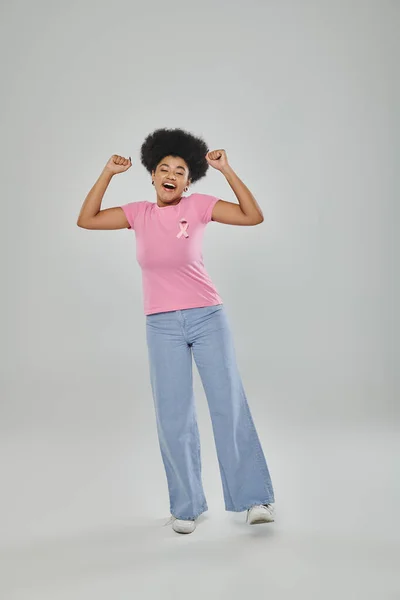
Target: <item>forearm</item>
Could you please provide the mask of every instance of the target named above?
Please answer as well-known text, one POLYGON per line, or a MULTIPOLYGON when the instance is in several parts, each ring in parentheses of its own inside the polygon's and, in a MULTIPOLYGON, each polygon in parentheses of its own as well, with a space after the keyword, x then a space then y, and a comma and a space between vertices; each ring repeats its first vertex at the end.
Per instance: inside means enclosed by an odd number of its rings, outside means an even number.
POLYGON ((84 201, 77 221, 78 225, 86 220, 93 218, 98 214, 101 208, 101 204, 106 190, 114 174, 106 168, 104 168, 97 180, 89 192, 84 201))
POLYGON ((263 214, 255 198, 247 187, 230 166, 228 166, 221 171, 223 173, 239 202, 240 207, 243 213, 250 218, 256 218, 263 217, 263 214))

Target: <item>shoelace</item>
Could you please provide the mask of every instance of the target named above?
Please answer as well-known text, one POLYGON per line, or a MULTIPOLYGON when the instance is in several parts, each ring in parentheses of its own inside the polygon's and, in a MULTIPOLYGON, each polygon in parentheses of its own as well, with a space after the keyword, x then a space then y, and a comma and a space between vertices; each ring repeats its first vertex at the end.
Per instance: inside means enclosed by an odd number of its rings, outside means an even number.
MULTIPOLYGON (((272 516, 274 512, 274 507, 270 504, 266 504, 268 505, 256 505, 264 509, 267 510, 272 516)), ((247 512, 246 522, 248 522, 249 514, 251 509, 248 509, 247 512)))

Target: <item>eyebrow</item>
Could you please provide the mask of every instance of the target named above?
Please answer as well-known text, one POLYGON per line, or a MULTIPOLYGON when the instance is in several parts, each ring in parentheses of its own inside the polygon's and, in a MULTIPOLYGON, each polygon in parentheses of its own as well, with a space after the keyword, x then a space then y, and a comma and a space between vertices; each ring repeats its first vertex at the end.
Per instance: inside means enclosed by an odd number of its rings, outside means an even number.
MULTIPOLYGON (((170 166, 166 163, 163 163, 159 166, 162 167, 160 166, 165 166, 169 167, 170 166)), ((176 168, 178 169, 179 168, 185 170, 185 167, 181 166, 177 166, 176 168)))

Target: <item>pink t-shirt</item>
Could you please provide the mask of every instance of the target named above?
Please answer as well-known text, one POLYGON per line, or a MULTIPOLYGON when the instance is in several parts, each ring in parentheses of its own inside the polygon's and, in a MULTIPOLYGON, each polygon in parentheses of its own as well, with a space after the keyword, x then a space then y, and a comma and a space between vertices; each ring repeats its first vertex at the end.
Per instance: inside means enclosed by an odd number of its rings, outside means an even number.
POLYGON ((204 194, 194 193, 188 196, 183 196, 178 204, 160 208, 157 203, 146 201, 133 202, 121 206, 131 227, 135 231, 136 243, 136 258, 142 270, 144 309, 146 315, 162 312, 215 305, 223 303, 204 266, 202 251, 202 244, 205 227, 211 220, 213 207, 219 198, 204 194))

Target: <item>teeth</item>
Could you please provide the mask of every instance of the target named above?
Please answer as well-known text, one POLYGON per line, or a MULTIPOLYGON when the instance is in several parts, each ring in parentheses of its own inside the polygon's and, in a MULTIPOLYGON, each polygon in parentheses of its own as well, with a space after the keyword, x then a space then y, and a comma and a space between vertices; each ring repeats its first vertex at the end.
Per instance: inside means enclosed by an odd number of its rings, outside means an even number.
POLYGON ((174 188, 176 187, 171 184, 164 184, 164 187, 168 187, 170 189, 176 189, 174 188))

